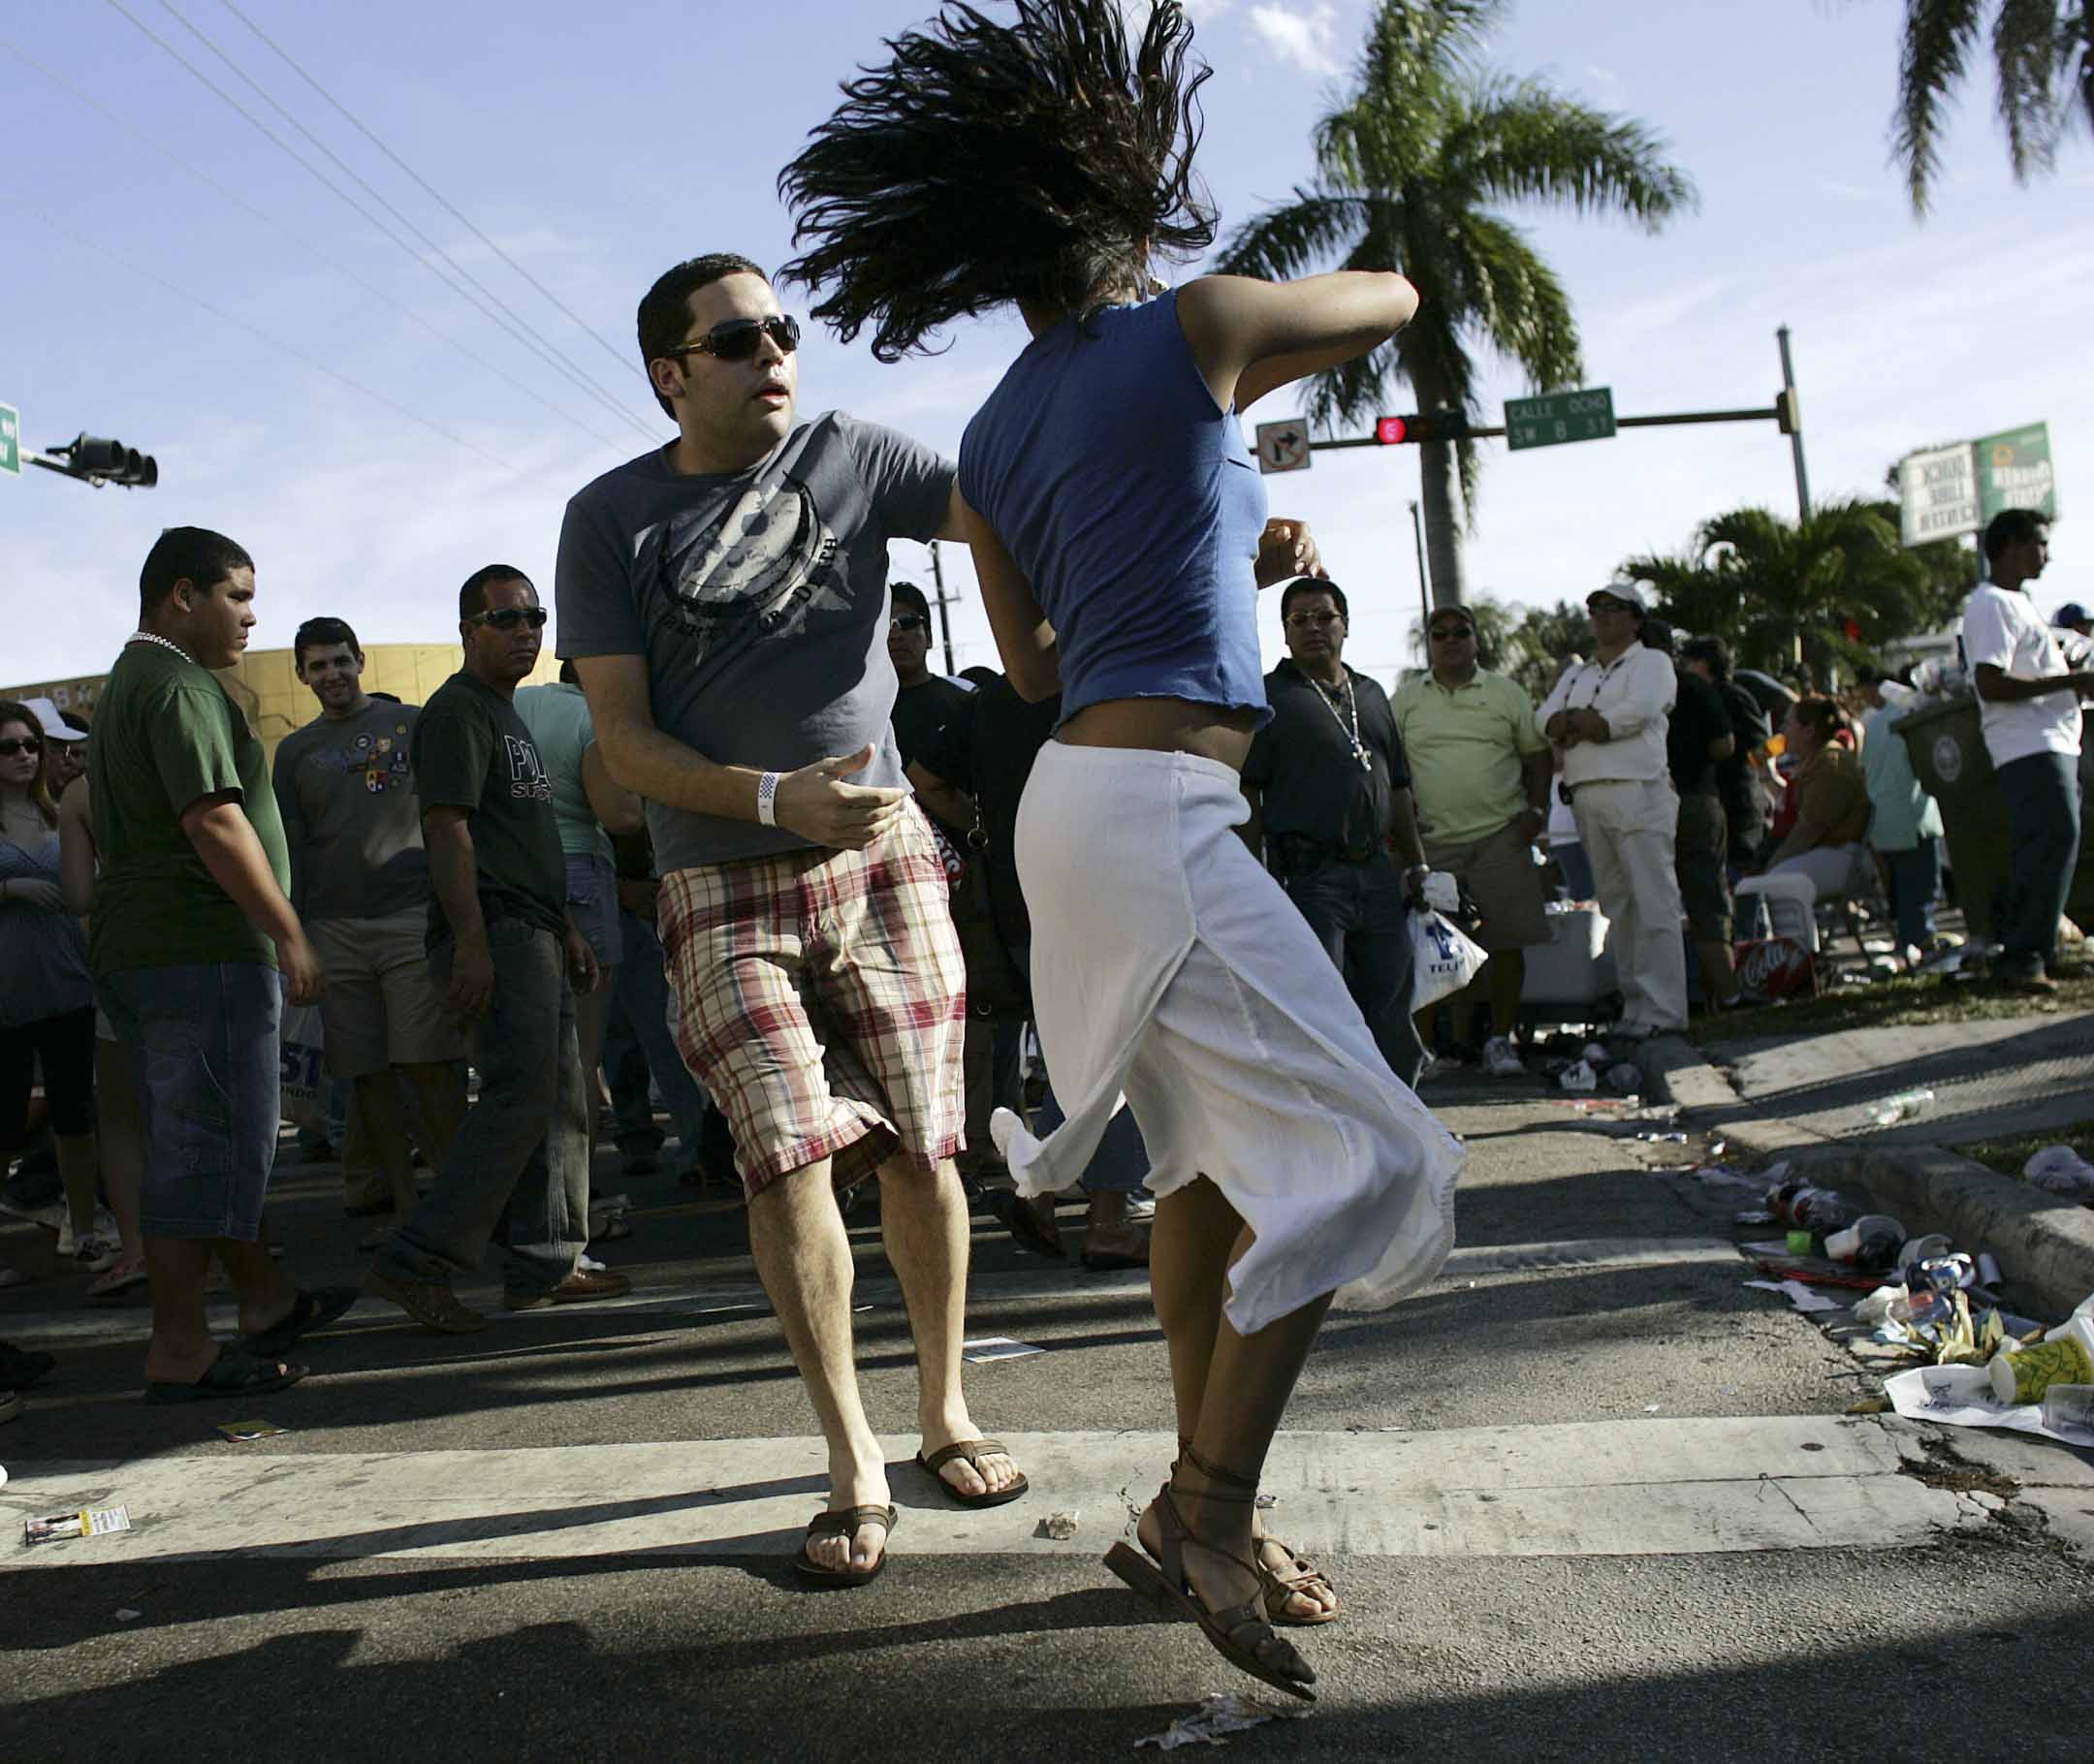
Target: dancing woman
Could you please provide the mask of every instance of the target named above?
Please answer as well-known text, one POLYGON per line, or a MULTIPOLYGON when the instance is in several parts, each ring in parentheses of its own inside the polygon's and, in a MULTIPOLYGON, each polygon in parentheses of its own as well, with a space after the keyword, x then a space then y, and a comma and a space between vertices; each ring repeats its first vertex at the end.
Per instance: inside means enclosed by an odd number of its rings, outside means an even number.
POLYGON ((1383 1062, 1338 972, 1280 889, 1231 832, 1248 814, 1236 775, 1265 709, 1252 569, 1265 506, 1236 418, 1265 393, 1375 349, 1411 318, 1416 294, 1397 273, 1343 272, 1284 285, 1215 275, 1157 293, 1151 263, 1211 244, 1216 225, 1191 177, 1199 125, 1190 24, 1165 0, 1131 44, 1115 0, 1017 0, 1008 25, 961 4, 887 46, 892 59, 845 85, 845 102, 781 174, 801 254, 783 273, 827 293, 815 311, 848 339, 872 325, 877 357, 896 361, 951 320, 1014 305, 1033 338, 965 432, 959 472, 984 600, 1009 677, 1030 699, 1063 692, 1062 723, 1038 760, 1021 805, 1016 856, 1032 917, 1037 1025, 1068 1119, 1043 1141, 1002 1115, 998 1134, 1023 1195, 1057 1190, 1078 1180, 1124 1093, 1153 1158, 1153 1295, 1169 1349, 1181 1455, 1136 1529, 1145 1556, 1118 1543, 1107 1563, 1139 1591, 1187 1612, 1233 1664, 1303 1697, 1316 1675, 1271 1622, 1320 1622, 1338 1613, 1327 1580, 1256 1532, 1254 1492, 1272 1437, 1328 1304, 1387 1305, 1436 1276, 1452 1243, 1451 1197, 1461 1151, 1383 1062))

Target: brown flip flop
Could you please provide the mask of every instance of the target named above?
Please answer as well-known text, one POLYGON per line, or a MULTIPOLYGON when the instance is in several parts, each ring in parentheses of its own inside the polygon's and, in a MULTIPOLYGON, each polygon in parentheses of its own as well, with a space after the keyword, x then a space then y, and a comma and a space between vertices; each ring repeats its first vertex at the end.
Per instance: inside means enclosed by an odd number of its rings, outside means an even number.
POLYGON ((898 1519, 898 1510, 892 1505, 862 1505, 820 1513, 807 1527, 807 1540, 832 1535, 850 1537, 866 1525, 876 1524, 885 1528, 886 1535, 878 1560, 869 1569, 828 1568, 811 1560, 805 1543, 793 1565, 801 1579, 819 1586, 857 1587, 869 1584, 883 1571, 888 1559, 888 1550, 898 1519))
POLYGON ((955 1504, 968 1508, 989 1508, 1016 1500, 1030 1490, 1029 1478, 1021 1472, 1014 1483, 1002 1489, 989 1489, 979 1495, 969 1495, 957 1488, 938 1473, 943 1465, 957 1460, 965 1460, 987 1485, 988 1479, 981 1465, 981 1459, 993 1455, 1011 1456, 1002 1442, 992 1438, 978 1438, 954 1442, 927 1456, 919 1450, 916 1461, 955 1504))

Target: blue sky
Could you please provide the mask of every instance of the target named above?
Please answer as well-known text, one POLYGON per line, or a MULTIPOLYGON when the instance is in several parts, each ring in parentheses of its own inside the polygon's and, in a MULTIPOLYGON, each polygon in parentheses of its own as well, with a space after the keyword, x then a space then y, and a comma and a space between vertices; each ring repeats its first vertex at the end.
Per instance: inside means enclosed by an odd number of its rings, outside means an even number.
MULTIPOLYGON (((0 484, 10 631, 0 680, 99 671, 132 626, 137 567, 159 526, 201 522, 239 537, 260 562, 259 646, 282 646, 304 615, 346 614, 369 643, 448 637, 457 583, 496 557, 548 582, 564 499, 589 477, 667 435, 631 351, 633 306, 658 270, 698 250, 732 248, 771 264, 789 254, 773 180, 856 62, 929 8, 881 0, 782 0, 736 10, 650 1, 236 2, 349 110, 589 328, 564 315, 323 101, 219 0, 126 0, 124 7, 345 185, 349 181, 182 24, 185 18, 598 389, 589 393, 441 283, 228 108, 107 0, 16 0, 0 18, 0 98, 16 148, 0 197, 9 268, 0 285, 0 401, 20 407, 27 445, 111 433, 158 455, 160 488, 95 491, 38 471, 0 484)), ((1544 212, 1519 215, 1574 296, 1592 385, 1611 385, 1621 413, 1766 404, 1780 381, 1774 328, 1793 326, 1815 494, 1871 491, 1902 452, 2046 418, 2069 517, 2094 451, 2094 339, 2083 316, 2094 274, 2094 149, 2073 137, 2056 176, 2023 191, 2009 178, 1984 79, 1966 94, 1934 216, 1915 222, 1886 146, 1896 57, 1897 0, 1593 0, 1576 8, 1529 0, 1493 46, 1498 62, 1650 122, 1699 184, 1701 208, 1660 236, 1544 212)), ((1471 589, 1521 603, 1582 595, 1631 552, 1683 545, 1700 519, 1749 501, 1794 511, 1789 450, 1771 426, 1660 430, 1514 457, 1488 443, 1471 589)), ((1310 173, 1309 130, 1357 51, 1370 0, 1205 0, 1191 8, 1211 65, 1201 166, 1228 228, 1310 173)), ((1355 610, 1350 660, 1384 675, 1405 664, 1419 597, 1406 503, 1417 493, 1414 449, 1321 454, 1310 473, 1269 480, 1275 510, 1309 518, 1355 610)), ((1022 338, 1009 321, 963 326, 938 359, 888 367, 818 331, 804 343, 802 412, 841 406, 948 450, 1022 338)), ((2094 599, 2094 550, 2065 519, 2038 603, 2094 599)), ((962 665, 994 658, 964 549, 944 548, 962 665)), ((924 550, 898 545, 897 572, 929 581, 924 550)), ((1488 403, 1527 389, 1494 374, 1488 403)), ((1253 415, 1289 415, 1285 392, 1253 415)))

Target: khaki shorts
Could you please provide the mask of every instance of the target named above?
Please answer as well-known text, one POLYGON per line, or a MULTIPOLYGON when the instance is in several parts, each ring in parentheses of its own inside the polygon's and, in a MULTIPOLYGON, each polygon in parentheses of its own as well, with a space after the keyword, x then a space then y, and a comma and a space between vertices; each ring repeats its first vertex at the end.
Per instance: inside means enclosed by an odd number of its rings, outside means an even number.
POLYGON ((327 986, 321 1003, 327 1071, 333 1077, 351 1079, 372 1075, 392 1065, 437 1063, 465 1057, 467 1052, 429 970, 425 945, 428 913, 421 908, 378 919, 314 919, 305 928, 325 965, 327 986))
POLYGON ((1532 861, 1530 842, 1521 835, 1518 818, 1482 839, 1465 844, 1424 843, 1424 855, 1430 867, 1449 872, 1464 884, 1481 918, 1475 941, 1488 953, 1547 945, 1553 941, 1539 869, 1532 861))

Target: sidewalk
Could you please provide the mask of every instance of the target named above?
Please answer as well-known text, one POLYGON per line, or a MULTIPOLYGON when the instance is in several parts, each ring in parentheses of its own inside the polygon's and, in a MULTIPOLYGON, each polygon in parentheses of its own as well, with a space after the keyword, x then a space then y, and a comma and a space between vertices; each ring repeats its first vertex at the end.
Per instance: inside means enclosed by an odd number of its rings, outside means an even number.
POLYGON ((1644 1047, 1642 1062, 1651 1089, 1683 1106, 1687 1125, 1721 1133, 1735 1151, 1812 1164, 1826 1181, 1864 1188, 1911 1228, 1947 1230, 1962 1248, 1992 1250, 2017 1287, 2047 1309, 2067 1310, 2094 1289, 2094 1210, 2044 1193, 1958 1153, 1954 1149, 1982 1142, 2068 1136, 2094 1119, 2094 1012, 2055 1010, 1996 1018, 1690 1043, 1680 1036, 1659 1037, 1644 1047), (1886 1124, 1873 1117, 1892 1097, 1922 1088, 1935 1094, 1915 1116, 1886 1124))

